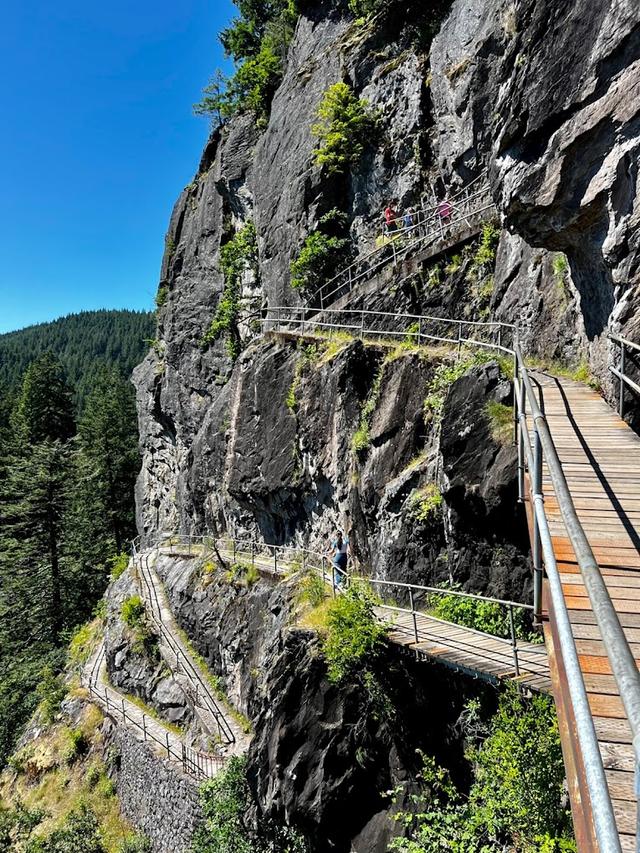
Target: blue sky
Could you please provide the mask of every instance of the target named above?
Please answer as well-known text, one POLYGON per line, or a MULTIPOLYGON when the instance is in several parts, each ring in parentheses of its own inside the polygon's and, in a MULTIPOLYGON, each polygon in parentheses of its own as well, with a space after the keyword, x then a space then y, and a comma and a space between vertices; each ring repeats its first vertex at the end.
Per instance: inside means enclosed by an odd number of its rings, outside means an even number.
POLYGON ((0 35, 0 113, 3 122, 0 137, 0 333, 84 309, 153 307, 164 237, 172 206, 181 188, 192 180, 208 130, 207 119, 193 117, 192 107, 213 71, 224 62, 216 35, 236 11, 229 0, 145 0, 96 3, 85 0, 26 0, 5 4, 0 35))

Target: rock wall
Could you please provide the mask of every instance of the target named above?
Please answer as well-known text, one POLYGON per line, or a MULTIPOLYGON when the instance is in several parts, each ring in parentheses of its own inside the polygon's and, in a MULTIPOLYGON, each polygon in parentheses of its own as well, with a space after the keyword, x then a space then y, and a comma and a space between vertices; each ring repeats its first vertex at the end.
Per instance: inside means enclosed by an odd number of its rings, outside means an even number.
POLYGON ((392 818, 394 807, 384 793, 412 777, 420 761, 415 750, 423 749, 450 768, 454 777, 462 786, 468 781, 458 723, 466 702, 472 697, 480 698, 485 712, 494 709, 496 695, 493 688, 441 667, 418 662, 391 646, 376 665, 376 675, 390 705, 385 714, 376 713, 370 698, 356 677, 338 685, 330 683, 315 633, 297 624, 298 577, 276 584, 264 577, 253 585, 229 581, 222 570, 205 569, 199 559, 163 556, 158 564, 177 618, 224 687, 231 702, 251 719, 254 733, 248 753, 248 776, 254 800, 254 819, 263 825, 271 821, 292 826, 307 837, 312 853, 386 853, 389 840, 401 830, 392 818))
POLYGON ((154 853, 188 853, 193 835, 203 817, 199 801, 198 786, 195 781, 179 772, 175 767, 162 759, 124 727, 114 724, 107 736, 107 748, 110 760, 115 760, 115 774, 117 791, 120 801, 122 814, 138 831, 149 839, 154 853))

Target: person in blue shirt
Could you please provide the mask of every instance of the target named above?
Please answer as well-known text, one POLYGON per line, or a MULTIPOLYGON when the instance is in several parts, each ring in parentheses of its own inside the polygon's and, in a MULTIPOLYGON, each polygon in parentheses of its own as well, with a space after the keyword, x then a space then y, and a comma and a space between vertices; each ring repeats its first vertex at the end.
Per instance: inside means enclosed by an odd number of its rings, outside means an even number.
POLYGON ((341 587, 345 584, 346 578, 346 572, 349 554, 349 538, 339 530, 335 539, 331 542, 332 562, 334 569, 334 579, 337 587, 341 587))

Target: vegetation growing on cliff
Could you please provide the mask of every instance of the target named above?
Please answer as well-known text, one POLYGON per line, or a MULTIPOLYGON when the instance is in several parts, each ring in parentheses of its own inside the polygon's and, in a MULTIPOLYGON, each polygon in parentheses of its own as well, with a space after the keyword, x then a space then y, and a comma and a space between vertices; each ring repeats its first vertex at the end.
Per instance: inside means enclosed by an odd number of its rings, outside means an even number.
POLYGON ((347 228, 346 215, 335 208, 321 217, 316 228, 305 239, 298 255, 291 263, 291 287, 304 292, 305 296, 313 296, 320 287, 331 279, 347 261, 349 241, 347 237, 347 228))
POLYGON ((465 726, 467 737, 466 755, 474 773, 469 793, 457 790, 448 773, 429 756, 423 755, 423 767, 417 779, 419 792, 408 796, 413 808, 399 812, 396 819, 404 825, 408 837, 393 840, 389 849, 406 853, 441 853, 445 851, 462 851, 490 853, 511 849, 526 853, 541 851, 552 853, 576 850, 571 835, 571 819, 564 790, 564 770, 556 717, 552 702, 541 695, 525 701, 514 688, 501 695, 498 711, 486 726, 480 721, 477 703, 473 702, 467 707, 465 726))
POLYGON ((254 113, 259 125, 264 126, 268 119, 272 99, 284 73, 287 49, 298 17, 294 0, 234 0, 240 14, 219 36, 226 54, 234 60, 236 72, 228 79, 218 70, 204 91, 202 100, 193 106, 196 114, 210 116, 215 126, 223 125, 235 113, 250 111, 254 113))
POLYGON ((223 335, 226 337, 226 347, 229 357, 234 361, 241 352, 240 332, 238 326, 241 310, 240 301, 242 294, 242 278, 249 271, 256 277, 258 273, 257 240, 255 227, 252 221, 248 221, 220 250, 220 263, 224 278, 224 288, 213 319, 201 342, 203 346, 207 346, 223 335))
POLYGON ((330 174, 340 174, 359 163, 364 153, 366 144, 375 127, 375 118, 366 100, 357 98, 350 86, 342 81, 329 87, 317 109, 317 122, 312 127, 312 134, 318 139, 318 146, 314 152, 316 164, 325 167, 330 174))
POLYGON ((192 846, 193 853, 304 853, 307 849, 304 839, 291 828, 269 824, 255 828, 248 820, 248 813, 252 803, 252 799, 246 775, 246 757, 232 756, 219 774, 201 786, 201 800, 205 821, 197 833, 192 846))

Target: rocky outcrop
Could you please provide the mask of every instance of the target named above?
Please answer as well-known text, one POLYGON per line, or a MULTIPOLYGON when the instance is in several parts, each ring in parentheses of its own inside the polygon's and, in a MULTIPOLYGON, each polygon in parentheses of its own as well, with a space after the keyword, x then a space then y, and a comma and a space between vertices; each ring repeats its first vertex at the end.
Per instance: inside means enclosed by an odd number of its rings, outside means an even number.
POLYGON ((252 585, 231 581, 221 568, 204 567, 198 559, 163 557, 158 562, 175 615, 224 687, 231 702, 249 717, 255 731, 248 754, 248 776, 254 800, 254 820, 264 825, 270 822, 292 826, 307 837, 312 853, 336 852, 385 853, 389 840, 401 830, 391 818, 394 808, 384 793, 410 778, 418 760, 416 749, 424 749, 451 768, 455 778, 464 785, 466 771, 456 724, 467 700, 479 692, 489 710, 495 700, 494 692, 462 677, 454 680, 447 670, 422 664, 390 647, 379 663, 378 676, 390 705, 384 715, 372 711, 371 700, 357 680, 331 685, 315 634, 296 625, 297 576, 277 584, 265 577, 252 585))
MULTIPOLYGON (((508 248, 496 277, 502 288, 507 281, 529 307, 525 324, 525 341, 534 341, 538 329, 543 334, 535 349, 545 348, 551 356, 582 351, 607 390, 612 390, 606 363, 611 354, 605 333, 612 328, 637 338, 638 268, 638 195, 636 175, 640 138, 639 100, 628 95, 638 88, 640 69, 640 14, 635 3, 593 4, 583 0, 563 9, 550 1, 458 0, 434 43, 431 58, 439 156, 443 171, 463 174, 478 161, 489 163, 494 190, 507 230, 518 237, 505 238, 508 248), (540 274, 531 270, 532 246, 567 253, 575 293, 567 293, 567 310, 556 313, 559 322, 546 323, 555 300, 552 276, 542 288, 540 274)), ((517 302, 510 294, 499 311, 506 319, 517 320, 517 302)))
POLYGON ((108 605, 105 632, 105 650, 108 676, 112 685, 126 694, 137 697, 159 713, 161 717, 171 723, 187 728, 194 722, 193 710, 184 691, 162 658, 152 624, 147 619, 144 624, 144 635, 126 625, 122 618, 122 605, 129 597, 140 594, 129 569, 110 588, 107 599, 108 605))

